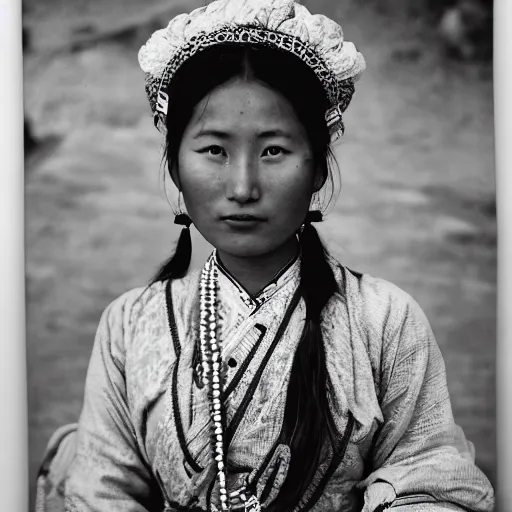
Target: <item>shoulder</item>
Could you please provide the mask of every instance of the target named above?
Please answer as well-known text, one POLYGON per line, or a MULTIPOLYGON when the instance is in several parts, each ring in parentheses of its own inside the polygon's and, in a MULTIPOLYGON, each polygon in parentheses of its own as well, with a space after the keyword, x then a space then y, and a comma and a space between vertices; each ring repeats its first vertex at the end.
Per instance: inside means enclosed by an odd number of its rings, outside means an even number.
POLYGON ((105 309, 102 315, 103 323, 107 323, 110 328, 118 327, 128 328, 136 323, 139 317, 147 312, 153 303, 159 300, 164 295, 165 286, 165 282, 158 282, 146 287, 139 287, 131 289, 123 293, 113 300, 105 309))
POLYGON ((340 289, 340 293, 348 308, 371 334, 380 335, 383 339, 393 336, 407 325, 412 324, 417 328, 430 332, 430 325, 424 312, 416 300, 406 291, 390 281, 369 274, 357 272, 336 262, 335 273, 340 289))
POLYGON ((369 358, 377 388, 382 391, 379 383, 388 381, 396 360, 413 360, 417 371, 421 373, 421 368, 425 367, 433 350, 437 350, 437 345, 426 316, 416 300, 406 291, 389 281, 367 274, 357 273, 338 263, 336 273, 340 288, 340 295, 345 304, 346 317, 349 323, 353 346, 364 347, 369 358))
POLYGON ((417 330, 422 330, 425 334, 430 331, 430 325, 425 313, 419 304, 413 296, 398 286, 386 280, 368 275, 364 275, 362 281, 362 293, 364 298, 365 310, 366 315, 369 320, 375 316, 377 311, 382 310, 386 321, 387 333, 390 335, 398 335, 402 330, 413 328, 417 330))
POLYGON ((166 281, 157 282, 145 287, 144 286, 131 289, 125 292, 113 300, 104 311, 102 317, 105 320, 112 326, 117 325, 122 325, 125 329, 136 326, 141 320, 146 321, 157 311, 161 310, 165 305, 168 290, 172 288, 172 301, 178 303, 188 300, 192 294, 193 289, 197 288, 197 271, 192 271, 182 278, 174 280, 170 283, 166 281))
POLYGON ((411 315, 415 315, 426 318, 421 308, 416 300, 406 291, 390 281, 370 275, 364 274, 361 279, 361 285, 360 292, 368 315, 372 316, 381 310, 392 324, 399 322, 411 315))
POLYGON ((102 313, 96 335, 96 342, 103 351, 107 350, 111 356, 124 363, 126 350, 131 343, 137 324, 145 317, 151 317, 151 312, 160 302, 164 295, 165 283, 158 282, 146 287, 137 287, 124 292, 109 303, 102 313))
POLYGON ((190 271, 185 277, 171 281, 157 282, 145 287, 139 287, 128 290, 112 301, 103 312, 100 323, 99 331, 108 332, 112 352, 120 355, 132 347, 140 345, 143 341, 158 338, 167 330, 168 320, 167 312, 169 306, 180 316, 191 309, 190 304, 196 296, 198 274, 194 271, 190 271))

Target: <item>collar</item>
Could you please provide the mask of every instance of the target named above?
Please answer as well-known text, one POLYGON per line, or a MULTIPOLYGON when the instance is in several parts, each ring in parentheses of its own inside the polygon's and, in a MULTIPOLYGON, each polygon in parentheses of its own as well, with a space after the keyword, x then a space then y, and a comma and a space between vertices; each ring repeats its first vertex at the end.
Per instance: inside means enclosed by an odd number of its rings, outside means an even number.
POLYGON ((224 266, 217 254, 215 250, 211 257, 219 272, 219 288, 221 296, 229 297, 244 306, 250 314, 254 312, 275 295, 279 290, 292 281, 298 282, 300 278, 300 258, 298 254, 291 258, 273 277, 267 285, 254 295, 251 295, 224 266))

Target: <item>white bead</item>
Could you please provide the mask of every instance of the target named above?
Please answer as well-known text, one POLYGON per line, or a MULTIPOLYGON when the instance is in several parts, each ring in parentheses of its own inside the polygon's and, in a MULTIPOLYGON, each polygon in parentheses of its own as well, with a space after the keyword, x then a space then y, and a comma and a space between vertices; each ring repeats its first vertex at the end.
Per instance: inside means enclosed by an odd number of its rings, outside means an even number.
POLYGON ((210 404, 210 410, 212 426, 213 454, 218 467, 218 476, 222 509, 227 511, 231 508, 225 504, 226 498, 225 477, 224 449, 221 407, 220 397, 222 380, 221 375, 221 344, 217 338, 217 285, 218 273, 214 255, 207 261, 201 273, 200 290, 200 324, 199 328, 201 355, 204 381, 211 385, 210 404))

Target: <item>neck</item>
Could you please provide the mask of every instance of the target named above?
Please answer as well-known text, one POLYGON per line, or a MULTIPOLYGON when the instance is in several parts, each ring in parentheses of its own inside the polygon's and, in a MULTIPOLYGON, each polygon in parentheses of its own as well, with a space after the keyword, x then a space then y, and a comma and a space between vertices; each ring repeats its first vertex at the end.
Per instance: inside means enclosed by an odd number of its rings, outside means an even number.
POLYGON ((247 290, 249 294, 254 295, 264 288, 273 278, 299 251, 297 238, 293 237, 281 247, 272 253, 253 257, 237 257, 220 251, 216 252, 223 265, 236 280, 247 290))

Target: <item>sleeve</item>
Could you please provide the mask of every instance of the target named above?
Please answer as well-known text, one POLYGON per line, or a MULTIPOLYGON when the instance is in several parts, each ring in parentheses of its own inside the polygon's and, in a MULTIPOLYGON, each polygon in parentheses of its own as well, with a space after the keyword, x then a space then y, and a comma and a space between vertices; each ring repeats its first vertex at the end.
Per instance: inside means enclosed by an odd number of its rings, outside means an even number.
POLYGON ((494 495, 491 484, 485 476, 475 465, 473 445, 465 439, 464 433, 454 422, 447 385, 444 361, 424 313, 410 297, 405 307, 392 323, 396 326, 384 337, 381 359, 381 391, 380 400, 384 421, 375 438, 371 461, 371 474, 359 485, 364 491, 365 504, 362 512, 371 512, 389 507, 399 510, 409 510, 408 506, 402 507, 401 503, 415 495, 415 502, 422 501, 421 496, 425 498, 422 511, 461 510, 480 512, 493 511, 494 495))
POLYGON ((97 332, 86 378, 84 402, 78 426, 76 454, 68 472, 65 490, 65 507, 67 512, 146 512, 157 509, 155 501, 159 495, 155 488, 150 471, 139 452, 134 428, 127 403, 124 370, 124 328, 127 306, 119 299, 111 304, 103 313, 97 332))

